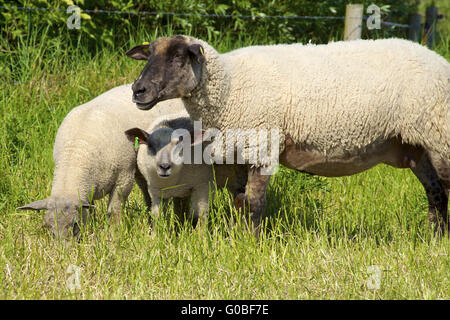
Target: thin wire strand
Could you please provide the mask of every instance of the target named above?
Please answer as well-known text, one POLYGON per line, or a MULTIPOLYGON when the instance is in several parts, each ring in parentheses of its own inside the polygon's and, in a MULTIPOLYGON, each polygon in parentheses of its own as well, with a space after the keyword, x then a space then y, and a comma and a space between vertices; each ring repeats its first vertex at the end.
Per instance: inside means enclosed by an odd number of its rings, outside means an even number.
MULTIPOLYGON (((344 20, 346 17, 322 16, 283 15, 242 15, 220 14, 211 14, 189 13, 166 12, 142 11, 137 12, 131 11, 105 10, 101 9, 82 9, 81 12, 90 13, 129 15, 147 15, 160 16, 164 15, 169 16, 194 17, 228 18, 253 19, 289 19, 298 20, 302 19, 309 20, 344 20)), ((23 7, 10 7, 0 6, 0 9, 11 10, 45 11, 56 12, 66 12, 68 9, 56 8, 23 7)), ((409 28, 409 25, 381 21, 381 24, 387 26, 403 28, 409 28)), ((366 20, 367 16, 362 18, 366 20)))

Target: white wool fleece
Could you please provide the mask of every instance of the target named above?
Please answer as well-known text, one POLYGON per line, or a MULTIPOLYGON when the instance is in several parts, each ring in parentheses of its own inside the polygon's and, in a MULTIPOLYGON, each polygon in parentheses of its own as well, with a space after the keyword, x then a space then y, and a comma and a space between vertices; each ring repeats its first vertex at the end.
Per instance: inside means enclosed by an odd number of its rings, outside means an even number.
POLYGON ((450 64, 441 56, 421 45, 402 39, 362 40, 330 43, 326 45, 303 45, 299 44, 259 46, 246 47, 221 55, 206 42, 191 38, 192 43, 199 43, 204 47, 206 61, 200 83, 189 97, 182 98, 192 120, 202 120, 203 128, 234 129, 269 129, 278 128, 280 132, 280 153, 284 148, 285 139, 288 134, 295 143, 305 149, 326 155, 339 153, 358 154, 358 150, 378 141, 400 136, 404 144, 421 145, 449 160, 450 144, 450 64))
POLYGON ((127 138, 124 132, 130 128, 139 126, 146 127, 158 117, 168 112, 186 112, 180 98, 158 103, 151 111, 140 111, 131 100, 132 94, 131 84, 127 84, 112 89, 86 103, 75 108, 66 116, 58 130, 55 141, 53 153, 55 168, 51 195, 88 201, 92 191, 94 200, 103 198, 107 193, 116 198, 109 202, 116 210, 120 210, 119 194, 126 199, 132 188, 134 181, 136 166, 136 152, 131 142, 127 138))

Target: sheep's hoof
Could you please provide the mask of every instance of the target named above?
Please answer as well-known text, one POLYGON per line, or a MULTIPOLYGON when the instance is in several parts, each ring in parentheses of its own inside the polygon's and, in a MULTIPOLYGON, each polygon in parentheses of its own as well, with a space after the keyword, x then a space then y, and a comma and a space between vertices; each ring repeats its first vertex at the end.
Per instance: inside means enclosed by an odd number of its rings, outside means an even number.
POLYGON ((235 206, 238 211, 242 209, 248 214, 242 216, 242 221, 247 228, 258 238, 260 234, 261 223, 261 219, 263 207, 263 205, 254 199, 250 199, 247 195, 243 193, 239 193, 234 200, 235 206))
POLYGON ((238 210, 242 209, 240 208, 245 208, 246 205, 248 208, 249 201, 247 196, 243 193, 238 193, 240 194, 236 195, 235 200, 234 198, 235 208, 238 210))

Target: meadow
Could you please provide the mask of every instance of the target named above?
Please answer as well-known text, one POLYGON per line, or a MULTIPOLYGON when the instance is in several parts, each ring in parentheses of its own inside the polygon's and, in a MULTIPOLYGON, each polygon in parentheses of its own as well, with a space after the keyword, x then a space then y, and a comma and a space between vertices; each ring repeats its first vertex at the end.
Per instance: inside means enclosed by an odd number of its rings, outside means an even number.
MULTIPOLYGON (((57 128, 69 110, 118 85, 133 82, 144 65, 125 57, 126 46, 108 47, 91 54, 81 45, 68 46, 61 40, 44 41, 48 31, 44 28, 33 32, 16 48, 12 48, 3 40, 1 47, 15 54, 2 54, 0 62, 15 76, 13 81, 1 81, 0 93, 0 299, 450 299, 450 239, 434 237, 427 218, 428 203, 422 186, 411 172, 381 165, 358 175, 339 178, 326 178, 307 175, 282 168, 272 178, 267 196, 268 206, 264 232, 258 240, 239 222, 239 213, 234 210, 230 195, 221 191, 212 206, 208 227, 193 230, 190 226, 182 226, 178 234, 174 230, 177 223, 169 212, 168 223, 157 224, 151 233, 142 195, 136 186, 130 196, 122 224, 118 226, 110 223, 106 215, 106 200, 99 201, 94 218, 83 228, 81 238, 68 243, 55 239, 43 226, 44 212, 16 211, 16 207, 50 195, 53 170, 52 149, 57 128)), ((130 35, 129 46, 173 32, 169 29, 130 35)), ((211 40, 222 53, 251 43, 251 38, 233 42, 223 39, 211 40)), ((435 50, 450 60, 450 36, 445 36, 435 50)))

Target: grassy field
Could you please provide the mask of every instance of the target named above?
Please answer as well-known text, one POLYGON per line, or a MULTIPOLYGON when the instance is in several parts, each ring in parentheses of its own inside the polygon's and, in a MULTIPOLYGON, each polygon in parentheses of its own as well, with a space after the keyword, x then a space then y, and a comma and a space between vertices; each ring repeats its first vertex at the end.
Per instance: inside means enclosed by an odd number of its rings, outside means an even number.
MULTIPOLYGON (((17 206, 49 196, 52 179, 52 147, 57 128, 70 109, 115 86, 134 81, 143 65, 126 58, 123 53, 125 48, 105 49, 92 56, 83 51, 83 47, 67 48, 57 41, 45 42, 45 30, 28 39, 13 55, 2 55, 1 60, 3 71, 7 68, 13 80, 0 85, 0 299, 303 299, 450 299, 450 242, 448 238, 434 239, 427 220, 427 200, 421 185, 410 171, 381 166, 355 176, 331 179, 311 176, 283 169, 272 178, 268 194, 268 214, 264 236, 258 241, 244 228, 238 225, 231 229, 231 220, 237 213, 233 211, 229 195, 221 193, 213 206, 208 228, 195 230, 185 226, 178 235, 173 231, 174 221, 169 217, 170 224, 156 225, 156 232, 150 234, 142 196, 136 187, 129 200, 121 226, 111 225, 106 217, 106 201, 99 201, 95 217, 86 227, 79 242, 73 241, 68 245, 54 239, 43 227, 43 212, 36 213, 15 211, 17 206)), ((450 60, 448 37, 436 50, 450 60)), ((228 51, 245 43, 217 43, 221 51, 228 51)), ((130 43, 138 43, 145 39, 130 39, 130 43)))

